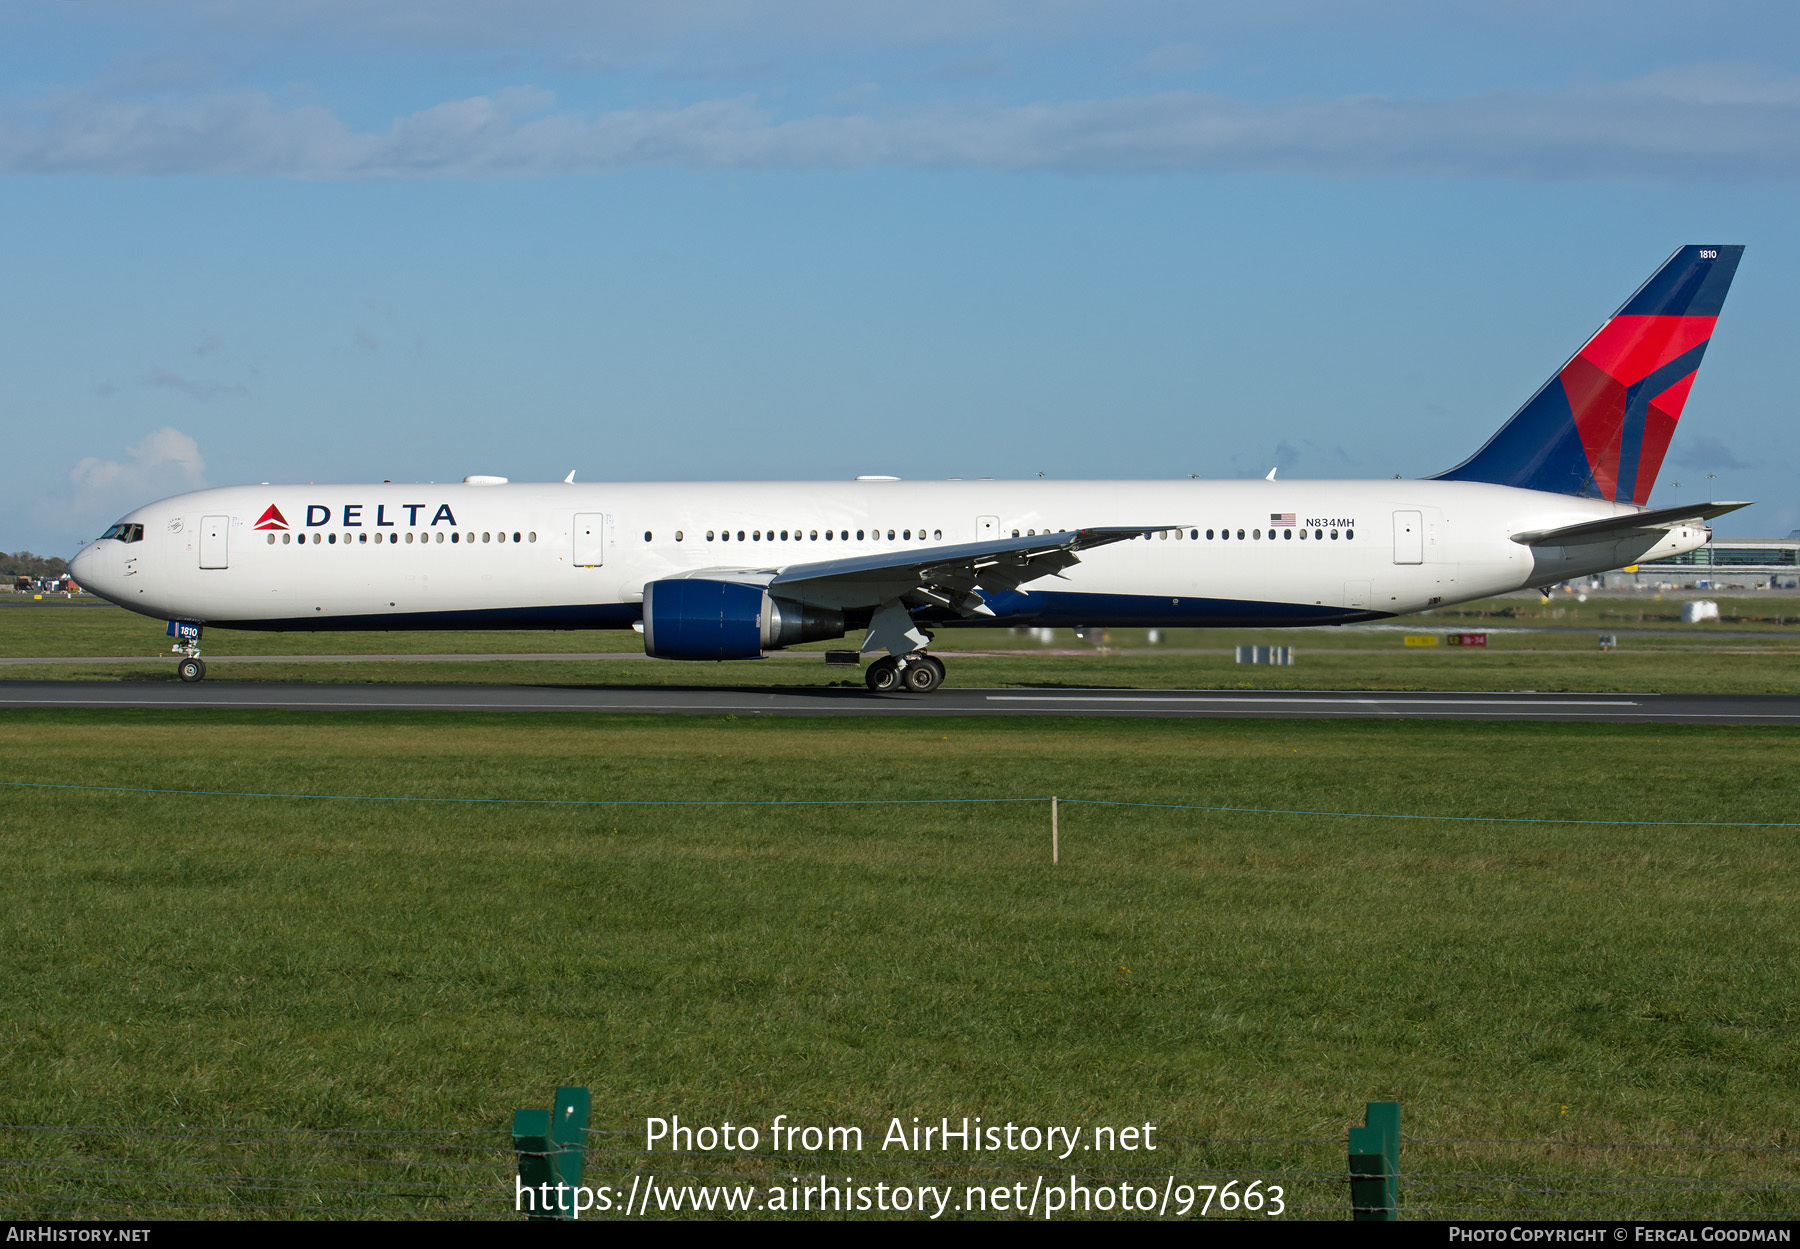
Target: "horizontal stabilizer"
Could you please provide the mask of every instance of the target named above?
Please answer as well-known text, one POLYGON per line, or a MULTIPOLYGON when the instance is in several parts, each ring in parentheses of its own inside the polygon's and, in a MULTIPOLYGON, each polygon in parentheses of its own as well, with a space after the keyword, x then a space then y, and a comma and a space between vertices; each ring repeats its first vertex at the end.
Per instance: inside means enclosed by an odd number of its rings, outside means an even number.
POLYGON ((1666 530, 1685 524, 1696 524, 1750 505, 1746 502, 1716 502, 1643 511, 1549 530, 1529 531, 1512 535, 1512 540, 1527 546, 1557 546, 1580 545, 1621 539, 1651 531, 1666 530))

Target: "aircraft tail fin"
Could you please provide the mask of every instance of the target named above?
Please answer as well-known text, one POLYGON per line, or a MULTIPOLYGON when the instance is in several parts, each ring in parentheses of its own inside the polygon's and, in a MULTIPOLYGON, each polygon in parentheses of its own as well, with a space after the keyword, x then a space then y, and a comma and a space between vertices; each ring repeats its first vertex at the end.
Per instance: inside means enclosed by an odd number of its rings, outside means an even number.
POLYGON ((1743 251, 1743 246, 1688 245, 1680 248, 1474 456, 1436 477, 1440 480, 1475 481, 1639 504, 1646 504, 1743 251))

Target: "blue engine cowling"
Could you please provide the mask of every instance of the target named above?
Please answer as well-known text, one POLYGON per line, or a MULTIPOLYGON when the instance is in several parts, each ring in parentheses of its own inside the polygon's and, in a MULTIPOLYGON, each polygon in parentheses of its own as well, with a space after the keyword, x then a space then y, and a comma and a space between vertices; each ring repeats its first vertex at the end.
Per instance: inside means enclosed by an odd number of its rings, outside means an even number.
POLYGON ((676 578, 647 583, 644 589, 643 616, 645 652, 652 657, 665 659, 712 660, 759 658, 764 650, 844 635, 843 612, 809 607, 773 598, 761 586, 713 580, 676 578))

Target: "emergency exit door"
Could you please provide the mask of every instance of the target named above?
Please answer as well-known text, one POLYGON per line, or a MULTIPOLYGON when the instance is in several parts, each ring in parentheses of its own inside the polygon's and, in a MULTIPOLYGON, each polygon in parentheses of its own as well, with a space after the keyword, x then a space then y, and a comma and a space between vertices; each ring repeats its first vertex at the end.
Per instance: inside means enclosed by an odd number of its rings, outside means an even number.
POLYGON ((602 513, 585 513, 574 516, 573 537, 573 564, 578 567, 599 567, 604 564, 605 552, 606 516, 602 513))
POLYGON ((1422 513, 1418 511, 1396 511, 1393 515, 1394 554, 1392 559, 1395 564, 1422 564, 1424 551, 1424 530, 1422 513))
POLYGON ((201 521, 199 547, 199 567, 203 569, 222 569, 228 567, 228 536, 230 524, 230 516, 204 516, 201 521))

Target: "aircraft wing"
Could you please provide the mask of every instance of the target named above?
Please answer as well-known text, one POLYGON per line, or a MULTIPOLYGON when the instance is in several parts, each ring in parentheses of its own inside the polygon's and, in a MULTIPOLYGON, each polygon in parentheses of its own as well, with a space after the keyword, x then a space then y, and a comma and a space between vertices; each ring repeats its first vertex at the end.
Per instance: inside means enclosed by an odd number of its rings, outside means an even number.
POLYGON ((1027 582, 1056 573, 1079 562, 1078 552, 1176 528, 1172 526, 1090 528, 972 543, 909 549, 759 570, 699 570, 682 576, 752 581, 766 585, 772 594, 822 607, 870 607, 902 598, 918 605, 933 604, 967 615, 992 615, 975 590, 992 593, 1012 590, 1027 582))
POLYGON ((1717 502, 1648 510, 1549 530, 1527 531, 1511 535, 1513 541, 1528 546, 1553 546, 1576 545, 1617 540, 1687 524, 1696 524, 1751 504, 1747 502, 1717 502))

